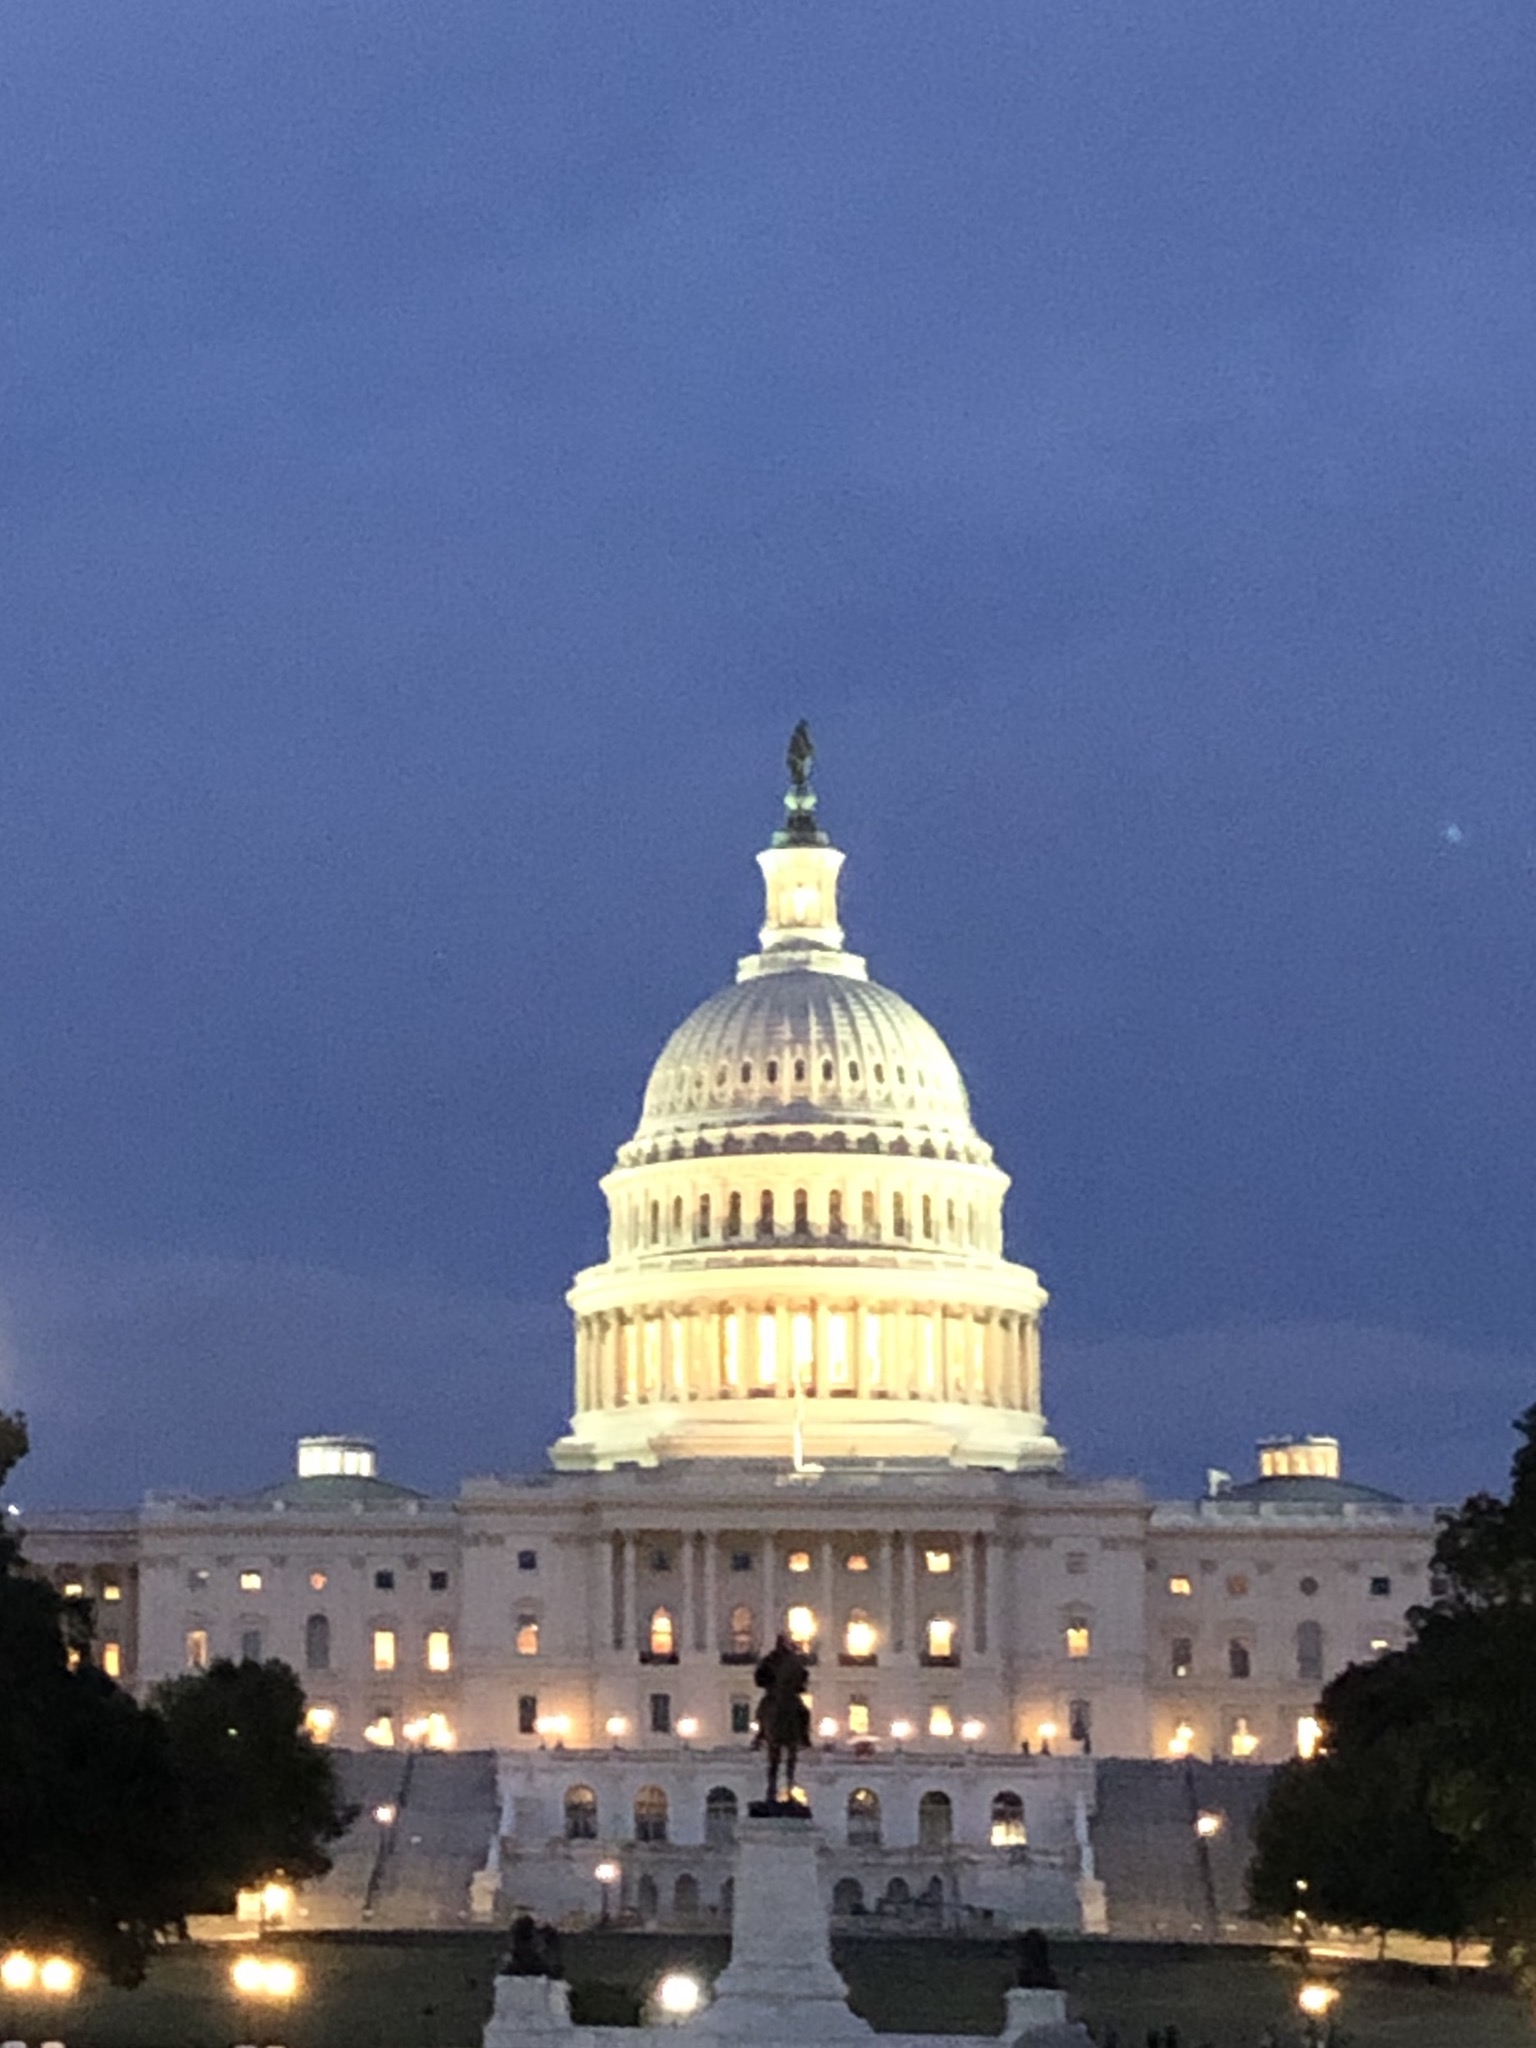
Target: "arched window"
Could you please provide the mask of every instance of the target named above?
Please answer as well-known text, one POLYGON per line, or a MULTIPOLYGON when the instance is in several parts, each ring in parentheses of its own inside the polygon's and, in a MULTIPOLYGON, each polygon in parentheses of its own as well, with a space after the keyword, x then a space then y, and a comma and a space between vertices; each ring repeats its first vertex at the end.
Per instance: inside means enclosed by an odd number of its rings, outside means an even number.
POLYGON ((922 1232, 924 1237, 931 1240, 934 1236, 934 1225, 932 1197, 925 1193, 922 1198, 922 1232))
POLYGON ((828 1233, 830 1237, 841 1238, 846 1234, 843 1215, 843 1198, 840 1190, 832 1190, 828 1198, 828 1233))
POLYGON ((659 1607, 651 1613, 648 1628, 648 1653, 653 1661, 670 1660, 675 1657, 675 1629, 673 1617, 666 1607, 659 1607))
POLYGON ((862 1192, 861 1205, 861 1225, 864 1238, 871 1239, 878 1237, 878 1219, 876 1197, 873 1191, 867 1189, 862 1192))
POLYGON ((798 1083, 803 1083, 806 1078, 806 1061, 802 1058, 797 1058, 794 1063, 794 1080, 798 1083))
POLYGON ((730 1651, 736 1655, 749 1655, 756 1651, 756 1627, 754 1613, 750 1606, 739 1604, 731 1609, 729 1619, 730 1651))
POLYGON ((896 1238, 904 1238, 907 1234, 906 1208, 904 1196, 898 1192, 892 1196, 892 1217, 893 1233, 896 1238))
POLYGON ((864 1894, 862 1884, 856 1878, 846 1877, 837 1881, 833 1891, 832 1908, 833 1914, 842 1917, 852 1917, 864 1914, 864 1894))
POLYGON ((709 1239, 711 1228, 711 1198, 707 1192, 699 1196, 695 1236, 701 1241, 709 1239))
POLYGON ((801 1236, 809 1233, 808 1191, 804 1188, 797 1188, 794 1192, 794 1231, 801 1236))
POLYGON ((312 1671, 327 1671, 330 1667, 330 1622, 325 1614, 314 1614, 307 1618, 305 1629, 305 1668, 312 1671))
POLYGON ((658 1200, 653 1199, 649 1205, 649 1241, 653 1246, 659 1241, 660 1233, 660 1205, 658 1200))
POLYGON ((882 1839, 881 1803, 878 1794, 871 1789, 862 1787, 854 1790, 848 1797, 846 1812, 847 1820, 847 1843, 849 1847, 880 1847, 882 1839))
POLYGON ((951 1197, 946 1204, 946 1235, 952 1242, 955 1238, 957 1229, 956 1218, 956 1209, 954 1201, 951 1197))
POLYGON ((673 1901, 674 1914, 681 1919, 697 1918, 701 1901, 697 1878, 685 1872, 677 1878, 674 1888, 673 1901))
POLYGON ((761 1190, 756 1230, 757 1238, 765 1240, 773 1238, 775 1232, 774 1209, 774 1198, 772 1190, 761 1190))
POLYGON ((666 1793, 658 1786, 650 1785, 642 1788, 635 1798, 634 1813, 635 1839, 637 1843, 665 1843, 668 1838, 668 1802, 666 1793))
POLYGON ((724 1232, 726 1238, 739 1238, 742 1230, 742 1199, 739 1191, 729 1194, 724 1232))
POLYGON ((728 1787, 716 1786, 707 1792, 705 1806, 705 1845, 716 1847, 731 1846, 735 1841, 739 1807, 736 1793, 728 1787))
POLYGON ((1016 1847, 1025 1845, 1027 1841, 1024 1804, 1020 1795, 1011 1791, 1001 1791, 994 1796, 991 1807, 990 1841, 993 1846, 1016 1847))
POLYGON ((672 1234, 675 1241, 681 1239, 683 1232, 683 1225, 684 1203, 680 1194, 674 1198, 672 1216, 672 1234))
POLYGON ((576 1785, 567 1789, 564 1798, 564 1838, 573 1841, 595 1840, 597 1836, 597 1799, 593 1789, 585 1785, 576 1785))
POLYGON ((1228 1659, 1229 1675, 1236 1679, 1248 1679, 1251 1675, 1251 1653, 1248 1644, 1240 1638, 1232 1638, 1228 1644, 1228 1659))
POLYGON ((1305 1680, 1321 1680, 1323 1676, 1323 1637, 1321 1625, 1314 1620, 1305 1620, 1298 1625, 1296 1631, 1296 1657, 1298 1678, 1305 1680))
POLYGON ((659 1902, 658 1888, 654 1877, 649 1872, 640 1877, 637 1889, 637 1907, 642 1921, 653 1924, 658 1916, 659 1902))
POLYGON ((919 1847, 926 1852, 946 1851, 951 1844, 953 1832, 953 1810, 948 1795, 940 1791, 928 1791, 921 1796, 918 1809, 919 1847))

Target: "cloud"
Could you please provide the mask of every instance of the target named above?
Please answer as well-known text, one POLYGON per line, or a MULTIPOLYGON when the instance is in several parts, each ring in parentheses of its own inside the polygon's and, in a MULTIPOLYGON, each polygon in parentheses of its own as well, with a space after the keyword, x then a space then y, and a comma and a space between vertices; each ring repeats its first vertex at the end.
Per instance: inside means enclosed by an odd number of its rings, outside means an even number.
POLYGON ((45 1504, 126 1504, 148 1488, 235 1491, 264 1484, 291 1469, 294 1439, 303 1432, 358 1431, 377 1439, 385 1475, 434 1491, 452 1490, 467 1471, 535 1465, 568 1414, 569 1344, 565 1313, 420 1280, 360 1275, 289 1262, 81 1251, 12 1230, 0 1247, 0 1299, 9 1336, 0 1385, 4 1400, 28 1411, 35 1450, 19 1481, 23 1499, 45 1504))

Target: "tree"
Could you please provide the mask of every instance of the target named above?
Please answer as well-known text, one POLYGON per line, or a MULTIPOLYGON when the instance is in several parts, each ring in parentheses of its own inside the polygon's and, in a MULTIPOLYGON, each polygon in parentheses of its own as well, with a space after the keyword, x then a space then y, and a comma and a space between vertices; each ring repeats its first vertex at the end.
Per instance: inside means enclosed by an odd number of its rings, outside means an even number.
MULTIPOLYGON (((63 1950, 122 1986, 138 1984, 157 1945, 182 1929, 189 1912, 229 1910, 239 1889, 281 1875, 300 1881, 330 1868, 325 1847, 354 1817, 338 1803, 332 1759, 303 1733, 304 1698, 296 1675, 280 1663, 217 1663, 209 1673, 172 1682, 152 1707, 142 1707, 92 1665, 90 1603, 68 1600, 26 1569, 22 1546, 0 1516, 0 1948, 46 1946, 63 1950)), ((24 1417, 0 1413, 0 1486, 29 1447, 24 1417)))
POLYGON ((1259 1912, 1290 1911, 1297 1877, 1305 1879, 1314 1911, 1347 1925, 1401 1928, 1454 1939, 1474 1928, 1490 1937, 1496 1953, 1525 1970, 1536 1964, 1536 1413, 1533 1406, 1515 1424, 1522 1441, 1513 1461, 1509 1498, 1478 1494, 1442 1521, 1433 1560, 1435 1600, 1410 1614, 1411 1640, 1403 1650, 1343 1672, 1324 1689, 1320 1755, 1277 1772, 1257 1829, 1249 1896, 1259 1912))
POLYGON ((357 1812, 340 1804, 332 1756, 311 1741, 304 1729, 305 1697, 297 1675, 283 1662, 216 1659, 206 1672, 180 1677, 157 1687, 152 1700, 163 1721, 185 1803, 195 1912, 230 1912, 238 1890, 279 1876, 294 1882, 323 1875, 332 1865, 324 1846, 344 1833, 357 1812))
MULTIPOLYGON (((179 1925, 183 1908, 181 1800, 162 1725, 93 1667, 88 1656, 90 1619, 86 1603, 65 1601, 51 1586, 25 1572, 20 1541, 0 1527, 0 1855, 0 1948, 32 1943, 65 1948, 118 1983, 137 1984, 156 1941, 179 1925)), ((0 1415, 0 1483, 28 1449, 25 1422, 21 1416, 0 1415)))

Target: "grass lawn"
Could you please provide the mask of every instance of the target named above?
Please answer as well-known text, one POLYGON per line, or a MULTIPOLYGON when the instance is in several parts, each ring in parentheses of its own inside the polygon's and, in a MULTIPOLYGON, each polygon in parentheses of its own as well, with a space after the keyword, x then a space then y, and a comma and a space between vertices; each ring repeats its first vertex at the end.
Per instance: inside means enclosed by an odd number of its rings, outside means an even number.
MULTIPOLYGON (((135 1994, 93 1989, 68 2005, 0 1998, 0 2040, 60 2040, 69 2048, 229 2048, 236 2042, 282 2042, 289 2048, 477 2048, 502 1940, 493 1934, 284 1937, 267 1945, 299 1964, 305 1993, 289 2011, 252 2007, 229 1990, 230 1946, 190 1946, 170 1952, 135 1994)), ((1187 2048, 1252 2048, 1267 2025, 1286 2043, 1295 2042, 1295 1966, 1265 1951, 1062 1941, 1052 1951, 1073 2011, 1105 2039, 1113 2027, 1123 2048, 1143 2048, 1147 2028, 1175 2023, 1187 2048)), ((1452 1985, 1443 1975, 1396 1964, 1338 1965, 1340 2038, 1351 2048, 1534 2048, 1536 2030, 1522 2005, 1477 1972, 1452 1985)), ((839 1944, 836 1952, 857 2008, 882 2030, 997 2032, 1009 1962, 999 1944, 870 1936, 839 1944)), ((566 1953, 578 2020, 621 2025, 633 2019, 647 1986, 667 1967, 692 1967, 711 1978, 726 1961, 724 1938, 596 1932, 567 1938, 566 1953)))

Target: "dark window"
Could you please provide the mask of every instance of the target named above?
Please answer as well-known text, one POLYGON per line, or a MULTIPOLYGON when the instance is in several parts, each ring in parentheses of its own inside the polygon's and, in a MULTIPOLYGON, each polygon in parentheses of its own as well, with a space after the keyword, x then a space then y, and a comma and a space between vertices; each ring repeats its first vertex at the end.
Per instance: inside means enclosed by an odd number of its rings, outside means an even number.
POLYGON ((1296 1631, 1297 1677, 1307 1680, 1320 1680, 1323 1675, 1323 1639, 1321 1626, 1317 1622, 1308 1620, 1299 1624, 1296 1631))
POLYGON ((830 1236, 840 1238, 846 1233, 843 1216, 843 1200, 841 1191, 833 1190, 828 1197, 828 1231, 830 1236))
POLYGON ((1369 1594, 1373 1597, 1389 1597, 1392 1589, 1392 1583, 1390 1577, 1381 1575, 1371 1577, 1369 1584, 1369 1594))
POLYGON ((327 1616, 319 1613, 308 1617, 305 1629, 305 1658, 306 1668, 311 1671, 327 1671, 330 1666, 330 1624, 327 1616))
POLYGON ((521 1571, 532 1571, 537 1569, 538 1565, 537 1551, 530 1549, 522 1549, 517 1552, 517 1568, 521 1571))
POLYGON ((707 1846, 728 1847, 735 1842, 739 1807, 736 1794, 729 1788, 717 1786, 707 1791, 705 1807, 705 1841, 707 1846))
POLYGON ((520 1695, 518 1699, 518 1732, 523 1735, 535 1734, 538 1715, 538 1703, 536 1695, 520 1695))
POLYGON ((806 1189, 801 1188, 794 1191, 794 1229, 797 1234, 804 1235, 809 1233, 808 1194, 806 1189))
POLYGON ((881 1808, 878 1794, 869 1788, 857 1788, 848 1797, 846 1808, 847 1842, 849 1847, 879 1847, 881 1843, 881 1808))
POLYGON ((670 1734, 672 1730, 672 1699, 670 1693, 654 1693, 649 1696, 650 1732, 661 1734, 670 1734))
POLYGON ((1177 1678, 1185 1678, 1190 1674, 1193 1660, 1193 1647, 1191 1638, 1182 1637, 1173 1639, 1170 1648, 1170 1674, 1177 1678))
POLYGON ((1091 1746, 1092 1714, 1091 1703, 1083 1699, 1069 1700, 1069 1738, 1087 1748, 1091 1746))
POLYGON ((733 1697, 730 1703, 730 1726, 732 1734, 748 1734, 752 1732, 753 1721, 751 1700, 743 1697, 733 1697))
POLYGON ((641 1843, 665 1843, 668 1836, 668 1802, 665 1792, 658 1787, 648 1786, 641 1789, 635 1800, 634 1813, 635 1839, 641 1843))
POLYGON ((737 1238, 741 1235, 742 1223, 742 1200, 739 1192, 734 1192, 729 1196, 724 1229, 724 1236, 731 1239, 737 1238))
POLYGON ((775 1232, 774 1197, 771 1190, 762 1190, 760 1197, 757 1230, 758 1239, 771 1239, 775 1232))
POLYGON ((710 1234, 711 1224, 711 1200, 709 1194, 702 1194, 699 1199, 696 1229, 696 1236, 701 1240, 707 1240, 710 1234))
POLYGON ((658 1573, 669 1573, 672 1569, 672 1553, 666 1548, 654 1548, 650 1554, 650 1566, 652 1571, 658 1573))
POLYGON ((443 1592, 448 1589, 449 1581, 449 1573, 445 1570, 430 1570, 428 1576, 429 1590, 435 1592, 443 1592))
POLYGON ((804 1082, 806 1078, 806 1062, 802 1059, 797 1059, 794 1063, 794 1078, 796 1082, 804 1082))
POLYGON ((1228 1656, 1229 1676, 1238 1679, 1248 1679, 1251 1675, 1251 1653, 1248 1645, 1240 1639, 1230 1639, 1228 1646, 1228 1656))
POLYGON ((1318 1590, 1318 1582, 1315 1577, 1308 1576, 1302 1578, 1299 1583, 1299 1589, 1304 1596, 1310 1597, 1316 1594, 1318 1590))
POLYGON ((242 1659, 257 1662, 261 1662, 262 1648, 262 1638, 260 1630, 245 1630, 240 1636, 240 1655, 242 1659))
POLYGON ((768 1083, 773 1084, 777 1083, 779 1069, 777 1060, 769 1060, 766 1064, 765 1072, 768 1083))
POLYGON ((564 1800, 564 1831, 566 1840, 580 1841, 595 1840, 597 1836, 597 1801, 595 1792, 589 1786, 577 1785, 567 1789, 564 1800))
POLYGON ((374 1572, 374 1585, 376 1590, 387 1591, 395 1590, 395 1575, 393 1569, 381 1569, 374 1572))
POLYGON ((732 1551, 730 1559, 730 1569, 734 1572, 747 1572, 751 1570, 753 1565, 753 1558, 752 1553, 745 1551, 732 1551))
POLYGON ((951 1845, 953 1830, 953 1816, 951 1802, 945 1792, 931 1791, 923 1794, 918 1804, 919 1848, 930 1853, 945 1851, 951 1845))

